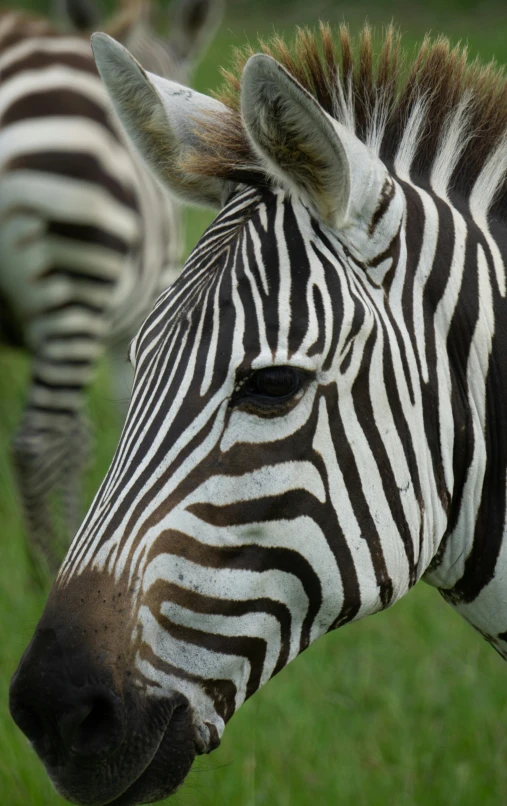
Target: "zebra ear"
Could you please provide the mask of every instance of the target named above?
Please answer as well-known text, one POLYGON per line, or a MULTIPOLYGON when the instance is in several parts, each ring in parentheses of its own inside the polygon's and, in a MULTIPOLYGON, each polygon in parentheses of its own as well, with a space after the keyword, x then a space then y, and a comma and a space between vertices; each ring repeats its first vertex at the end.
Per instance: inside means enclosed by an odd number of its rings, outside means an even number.
POLYGON ((63 22, 67 29, 75 31, 89 31, 98 27, 103 16, 103 12, 102 3, 95 3, 94 0, 53 0, 52 7, 52 15, 63 22))
POLYGON ((227 191, 226 182, 212 177, 203 177, 190 174, 180 167, 184 154, 200 147, 194 132, 201 116, 221 110, 222 104, 189 88, 146 72, 124 47, 107 35, 101 33, 92 35, 92 47, 97 67, 121 122, 131 140, 156 175, 174 194, 187 203, 221 208, 223 196, 227 191))
POLYGON ((170 33, 169 48, 178 62, 193 62, 202 55, 212 37, 222 18, 224 9, 224 0, 173 0, 169 8, 169 29, 170 33))
POLYGON ((385 166, 358 138, 342 125, 331 118, 311 95, 273 58, 264 54, 256 54, 249 59, 243 71, 241 87, 241 113, 245 128, 253 147, 263 162, 268 173, 311 207, 318 217, 331 227, 341 229, 350 224, 357 225, 358 219, 367 220, 369 209, 376 210, 387 176, 385 166))

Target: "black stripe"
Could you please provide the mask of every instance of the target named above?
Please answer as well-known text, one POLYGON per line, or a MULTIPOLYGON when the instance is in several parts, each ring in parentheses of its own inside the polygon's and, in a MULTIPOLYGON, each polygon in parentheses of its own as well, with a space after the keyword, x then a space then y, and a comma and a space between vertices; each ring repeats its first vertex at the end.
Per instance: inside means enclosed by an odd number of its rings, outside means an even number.
MULTIPOLYGON (((507 450, 507 419, 505 415, 505 405, 507 382, 507 352, 505 348, 505 331, 499 326, 494 334, 486 385, 486 414, 485 437, 487 456, 485 472, 472 549, 466 560, 464 574, 451 591, 442 591, 444 597, 454 603, 462 602, 471 603, 494 577, 497 562, 504 538, 506 502, 507 450)), ((494 319, 496 323, 507 323, 507 298, 494 295, 494 319)), ((488 260, 491 285, 494 287, 494 268, 488 260)))
MULTIPOLYGON (((409 581, 412 586, 416 580, 416 571, 412 535, 399 497, 399 493, 394 474, 382 437, 379 433, 375 420, 371 398, 370 379, 369 367, 371 366, 373 351, 377 338, 378 322, 370 335, 363 351, 362 361, 363 371, 359 370, 352 388, 352 395, 358 420, 373 454, 374 460, 381 478, 385 498, 404 547, 409 567, 409 581)), ((384 353, 388 342, 384 334, 384 353)), ((379 535, 380 541, 387 538, 383 535, 379 535)), ((390 379, 386 378, 386 387, 390 379)))
POLYGON ((60 278, 66 278, 72 281, 78 288, 81 283, 93 283, 103 287, 111 286, 117 283, 118 278, 114 278, 104 277, 96 274, 92 271, 88 273, 83 271, 81 272, 71 270, 60 267, 54 267, 43 271, 39 274, 37 279, 60 278))
POLYGON ((52 415, 59 416, 69 416, 74 417, 76 412, 73 408, 57 406, 53 407, 45 406, 31 402, 29 402, 27 406, 27 411, 35 411, 39 413, 52 415))
POLYGON ((312 346, 308 349, 307 354, 310 357, 321 354, 324 350, 326 335, 326 323, 329 327, 331 323, 326 322, 324 304, 322 294, 318 286, 313 284, 312 294, 318 330, 317 336, 312 346))
MULTIPOLYGON (((111 196, 131 209, 138 210, 138 204, 137 197, 132 187, 125 186, 105 170, 97 158, 90 153, 72 151, 45 151, 24 153, 13 158, 7 162, 4 169, 6 173, 21 170, 30 170, 84 181, 105 189, 111 196)), ((55 193, 59 187, 55 184, 55 193)))
MULTIPOLYGON (((383 607, 387 607, 391 603, 393 592, 393 584, 388 572, 382 547, 382 538, 379 534, 363 491, 361 477, 357 466, 356 457, 348 439, 346 426, 342 419, 339 411, 336 384, 331 384, 324 390, 331 428, 331 434, 335 455, 343 477, 346 481, 349 500, 361 533, 370 554, 377 584, 379 589, 379 597, 383 607)), ((344 581, 351 576, 350 568, 345 574, 342 568, 341 576, 344 581)), ((351 557, 349 563, 352 567, 358 588, 357 573, 351 557)), ((329 484, 335 483, 332 478, 327 480, 329 484)), ((354 597, 359 598, 359 589, 354 597)), ((347 596, 351 599, 352 590, 347 596)))
POLYGON ((78 368, 83 367, 90 367, 94 362, 94 360, 85 358, 81 359, 78 359, 70 357, 65 357, 55 358, 44 355, 42 360, 44 365, 58 367, 65 366, 78 368))
POLYGON ((388 177, 384 182, 377 206, 370 222, 368 230, 368 235, 372 237, 378 225, 388 208, 395 193, 395 184, 393 180, 388 177))
MULTIPOLYGON (((36 51, 10 64, 1 71, 1 81, 6 81, 17 74, 30 70, 38 70, 57 65, 63 65, 87 73, 98 75, 92 56, 87 56, 69 52, 70 51, 54 52, 36 51)), ((11 43, 2 41, 3 52, 11 43)))
POLYGON ((54 332, 45 334, 43 341, 51 343, 62 341, 65 342, 79 341, 83 340, 86 341, 95 342, 99 339, 95 334, 87 331, 71 331, 67 332, 54 332))
MULTIPOLYGON (((173 602, 188 610, 198 613, 231 616, 240 616, 252 613, 263 613, 273 616, 279 622, 281 638, 281 647, 278 660, 273 672, 273 676, 287 664, 290 650, 291 628, 291 613, 288 607, 281 602, 266 597, 249 600, 234 600, 210 597, 194 591, 163 580, 157 580, 149 589, 150 608, 155 613, 160 612, 163 602, 173 602)), ((150 552, 146 564, 159 555, 161 550, 160 546, 155 545, 150 552)))
POLYGON ((272 570, 278 570, 293 576, 299 580, 308 598, 308 608, 301 630, 301 651, 309 645, 310 630, 322 604, 322 589, 320 580, 309 562, 295 550, 279 547, 268 547, 256 545, 212 546, 202 543, 189 536, 174 530, 164 530, 157 539, 156 545, 158 554, 166 553, 179 556, 209 569, 222 569, 226 568, 261 573, 272 570))
POLYGON ((111 124, 111 116, 107 107, 97 104, 86 95, 64 87, 48 88, 40 91, 28 93, 18 98, 10 104, 2 115, 1 122, 4 126, 26 120, 54 117, 85 118, 91 119, 110 131, 116 133, 111 124))
POLYGON ((129 245, 122 239, 110 232, 102 229, 97 226, 58 221, 51 221, 48 225, 47 230, 48 234, 55 235, 73 240, 102 246, 122 255, 126 254, 129 250, 129 245))
MULTIPOLYGON (((218 715, 226 722, 232 717, 235 711, 235 700, 237 692, 236 686, 232 681, 225 679, 206 679, 201 676, 189 673, 171 664, 154 654, 150 646, 143 642, 138 649, 141 660, 145 660, 153 667, 168 675, 198 684, 211 699, 218 715)), ((150 686, 154 686, 151 678, 145 677, 146 683, 150 686)), ((136 667, 136 676, 143 677, 140 671, 136 667)))
POLYGON ((53 390, 61 392, 69 392, 82 391, 84 384, 70 384, 63 382, 53 382, 45 379, 36 372, 32 377, 32 384, 49 390, 53 390))
POLYGON ((267 645, 265 640, 259 637, 231 636, 205 632, 198 629, 177 624, 164 615, 153 614, 161 628, 173 638, 187 644, 198 646, 207 650, 226 655, 233 655, 247 658, 250 665, 250 672, 246 688, 246 699, 253 695, 259 687, 266 653, 267 645))
POLYGON ((71 311, 69 310, 83 310, 95 316, 99 316, 103 314, 106 306, 100 306, 87 301, 70 299, 60 303, 48 306, 44 309, 43 314, 38 314, 38 316, 56 313, 66 313, 71 311))

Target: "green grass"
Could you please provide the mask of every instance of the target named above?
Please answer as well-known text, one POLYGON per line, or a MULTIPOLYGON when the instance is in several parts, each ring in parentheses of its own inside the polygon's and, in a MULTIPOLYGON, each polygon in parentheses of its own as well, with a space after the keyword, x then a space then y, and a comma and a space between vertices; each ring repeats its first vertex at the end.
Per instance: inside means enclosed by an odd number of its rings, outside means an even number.
MULTIPOLYGON (((185 786, 172 802, 184 806, 318 806, 341 803, 345 806, 494 806, 507 802, 507 668, 495 653, 446 606, 437 593, 422 584, 392 610, 323 638, 246 704, 227 727, 221 748, 208 758, 198 760, 185 786)), ((1 806, 54 806, 65 803, 54 792, 38 760, 9 718, 7 707, 8 682, 42 610, 45 596, 30 586, 19 513, 8 458, 8 444, 21 410, 27 372, 27 360, 13 352, 0 351, 0 519, 1 529, 0 594, 0 800, 1 806)), ((217 64, 225 62, 229 45, 270 33, 274 21, 279 31, 326 16, 338 21, 345 17, 357 26, 367 16, 376 23, 398 19, 410 45, 429 27, 469 41, 472 53, 504 61, 507 55, 505 29, 493 4, 451 3, 445 9, 433 2, 420 8, 396 2, 342 6, 334 2, 276 3, 250 1, 237 4, 198 71, 197 84, 201 90, 217 84, 217 64)), ((97 433, 95 461, 87 479, 87 500, 91 499, 112 454, 118 434, 118 425, 104 366, 91 396, 91 413, 97 433)), ((188 245, 193 244, 210 218, 209 213, 192 211, 188 217, 188 245)))

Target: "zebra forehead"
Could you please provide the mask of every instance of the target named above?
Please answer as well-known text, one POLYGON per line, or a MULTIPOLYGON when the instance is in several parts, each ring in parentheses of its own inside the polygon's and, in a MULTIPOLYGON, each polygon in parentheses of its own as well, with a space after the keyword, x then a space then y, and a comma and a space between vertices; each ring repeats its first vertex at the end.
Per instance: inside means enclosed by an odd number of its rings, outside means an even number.
MULTIPOLYGON (((178 310, 180 314, 189 311, 193 301, 199 301, 202 289, 207 287, 207 282, 226 266, 231 268, 239 263, 263 262, 259 254, 236 254, 236 250, 245 234, 256 234, 259 243, 277 245, 276 222, 286 231, 291 228, 297 230, 303 240, 307 241, 308 245, 319 237, 318 225, 309 209, 299 200, 283 189, 265 186, 257 188, 240 186, 229 198, 220 213, 205 232, 186 260, 184 269, 176 280, 159 298, 152 312, 155 317, 160 308, 174 305, 175 292, 179 299, 178 310), (280 216, 282 208, 286 211, 280 216), (247 228, 250 223, 254 229, 247 228)), ((262 270, 269 270, 269 266, 263 265, 262 270)))
POLYGON ((261 228, 266 231, 268 218, 275 218, 277 200, 288 195, 284 191, 270 188, 254 188, 241 186, 230 195, 224 207, 201 237, 187 259, 182 272, 172 285, 159 297, 151 314, 157 316, 160 308, 174 305, 175 297, 180 300, 178 307, 180 313, 188 311, 191 300, 198 300, 201 289, 228 261, 230 254, 244 233, 246 225, 253 219, 258 219, 261 228))
MULTIPOLYGON (((314 284, 315 279, 310 269, 310 262, 318 263, 324 254, 326 267, 344 265, 340 246, 335 240, 331 242, 310 211, 302 202, 281 188, 254 188, 242 186, 231 194, 223 209, 205 232, 187 259, 179 276, 159 297, 131 345, 131 352, 142 352, 147 345, 162 344, 168 339, 181 338, 181 328, 198 327, 202 315, 220 311, 223 320, 228 300, 232 301, 235 287, 254 287, 263 297, 264 313, 269 319, 269 310, 278 311, 280 274, 290 273, 292 290, 297 286, 304 295, 303 286, 314 284), (279 247, 287 241, 291 249, 279 247), (226 282, 234 276, 233 283, 226 282)), ((254 308, 249 309, 251 314, 257 318, 254 308)), ((324 275, 319 274, 321 284, 324 275)))
MULTIPOLYGON (((435 168, 449 175, 448 188, 468 197, 479 175, 505 141, 507 126, 507 83, 503 71, 493 63, 467 63, 467 49, 459 45, 452 47, 445 37, 425 38, 411 64, 402 49, 400 33, 390 25, 383 36, 375 37, 367 24, 355 43, 344 24, 337 31, 322 23, 319 31, 299 30, 293 43, 288 44, 280 37, 235 51, 232 68, 224 71, 225 82, 216 96, 227 108, 209 115, 198 132, 204 146, 183 156, 184 170, 202 175, 221 177, 225 180, 259 186, 269 181, 246 133, 240 113, 241 78, 245 64, 252 55, 261 51, 275 58, 318 102, 329 115, 353 132, 396 173, 395 165, 401 164, 415 183, 426 184, 435 168), (411 146, 407 152, 407 135, 411 146)), ((496 205, 507 202, 504 172, 495 177, 497 188, 496 205)))

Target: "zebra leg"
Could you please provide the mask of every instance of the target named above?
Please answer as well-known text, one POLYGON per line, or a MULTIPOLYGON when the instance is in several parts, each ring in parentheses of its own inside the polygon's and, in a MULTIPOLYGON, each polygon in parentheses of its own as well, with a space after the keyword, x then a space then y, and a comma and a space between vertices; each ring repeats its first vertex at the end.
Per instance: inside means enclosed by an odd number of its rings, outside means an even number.
POLYGON ((59 485, 62 502, 62 511, 65 529, 66 545, 62 548, 67 549, 69 540, 75 535, 81 523, 83 510, 83 477, 91 453, 92 431, 89 421, 83 414, 77 413, 74 419, 63 461, 64 472, 59 485))
POLYGON ((66 333, 72 338, 64 338, 63 322, 57 325, 54 338, 44 338, 33 362, 32 377, 25 411, 12 445, 14 464, 27 531, 30 553, 35 564, 39 561, 52 572, 56 571, 68 541, 74 533, 80 518, 81 477, 88 453, 89 432, 82 414, 85 388, 89 385, 97 357, 101 350, 101 342, 80 331, 74 338, 72 333, 66 333))
POLYGON ((50 504, 50 494, 57 484, 61 474, 64 447, 66 443, 64 431, 41 425, 31 417, 29 409, 25 415, 12 443, 13 462, 29 544, 29 555, 35 569, 42 563, 43 567, 52 574, 57 570, 58 563, 55 547, 55 538, 54 519, 50 504))

